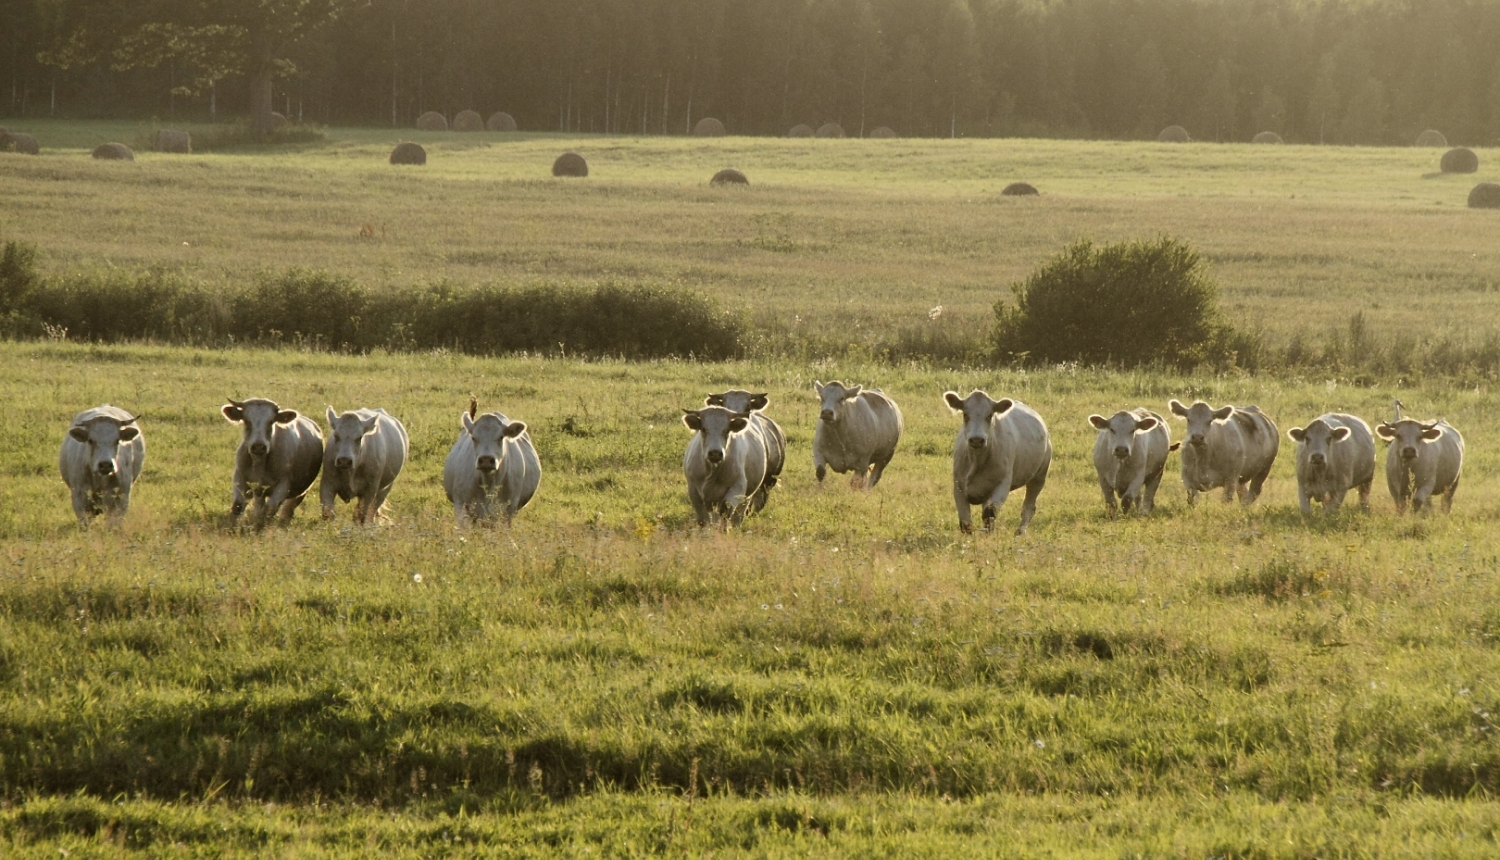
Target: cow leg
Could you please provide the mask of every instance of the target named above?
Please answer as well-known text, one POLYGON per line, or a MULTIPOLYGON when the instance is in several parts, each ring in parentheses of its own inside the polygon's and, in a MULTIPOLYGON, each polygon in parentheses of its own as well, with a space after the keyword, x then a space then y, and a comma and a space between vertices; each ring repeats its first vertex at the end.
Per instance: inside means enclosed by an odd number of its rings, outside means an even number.
POLYGON ((1236 495, 1239 488, 1239 484, 1237 480, 1233 478, 1226 478, 1223 487, 1223 502, 1227 504, 1232 502, 1236 499, 1236 495))
POLYGON ((1333 516, 1337 514, 1341 507, 1347 495, 1348 489, 1329 493, 1324 503, 1324 511, 1329 516, 1333 516))
POLYGON ((1442 507, 1444 513, 1447 514, 1451 512, 1451 508, 1456 491, 1460 480, 1456 477, 1444 493, 1442 507))
POLYGON ((1270 466, 1266 466, 1268 467, 1250 478, 1248 491, 1243 501, 1244 505, 1249 505, 1258 499, 1262 491, 1263 486, 1270 473, 1270 466))
POLYGON ((1416 488, 1413 498, 1413 509, 1417 512, 1421 512, 1430 511, 1431 506, 1430 499, 1434 489, 1433 483, 1425 483, 1416 488))
POLYGON ((1139 506, 1140 513, 1148 515, 1154 510, 1154 498, 1163 477, 1164 469, 1158 469, 1144 481, 1143 492, 1139 506))
POLYGON ((690 483, 688 489, 688 494, 690 503, 696 515, 697 523, 700 528, 708 524, 710 512, 702 496, 700 488, 690 483))
POLYGON ((247 507, 247 487, 237 472, 234 481, 230 514, 231 520, 231 525, 236 525, 247 507))
POLYGON ((1100 477, 1099 485, 1106 509, 1107 516, 1113 520, 1118 514, 1118 506, 1116 500, 1116 495, 1112 484, 1100 477))
POLYGON ((334 483, 329 474, 329 470, 325 469, 320 484, 319 496, 321 513, 321 517, 324 521, 335 519, 335 500, 336 494, 334 483))
POLYGON ((377 493, 371 508, 370 516, 377 520, 387 520, 388 516, 386 512, 386 501, 393 487, 393 483, 381 487, 377 493))
POLYGON ((816 479, 821 487, 826 476, 827 464, 821 452, 815 448, 814 453, 814 463, 816 479))
POLYGON ((1373 479, 1358 486, 1358 501, 1361 508, 1364 512, 1369 512, 1370 508, 1370 497, 1372 489, 1373 479))
POLYGON ((291 520, 295 511, 303 501, 305 497, 300 495, 293 498, 289 498, 281 505, 274 509, 279 511, 279 519, 283 525, 288 524, 291 520))
POLYGON ((1187 492, 1187 500, 1189 507, 1195 506, 1198 494, 1196 490, 1188 487, 1187 492))
POLYGON ((973 530, 972 523, 972 511, 967 499, 967 486, 966 481, 954 480, 953 493, 961 534, 971 534, 973 530))
POLYGON ((1311 498, 1307 491, 1299 485, 1298 492, 1299 505, 1301 512, 1305 515, 1311 515, 1312 511, 1311 506, 1311 498))
POLYGON ((868 487, 873 489, 882 477, 884 469, 889 462, 890 458, 883 460, 878 460, 873 463, 868 487))
POLYGON ((71 490, 72 505, 80 527, 88 527, 93 511, 93 505, 89 488, 76 487, 71 490))
POLYGON ((1026 491, 1022 506, 1020 523, 1016 532, 1017 536, 1026 534, 1029 524, 1035 513, 1037 499, 1045 484, 1045 473, 1026 485, 1026 491))

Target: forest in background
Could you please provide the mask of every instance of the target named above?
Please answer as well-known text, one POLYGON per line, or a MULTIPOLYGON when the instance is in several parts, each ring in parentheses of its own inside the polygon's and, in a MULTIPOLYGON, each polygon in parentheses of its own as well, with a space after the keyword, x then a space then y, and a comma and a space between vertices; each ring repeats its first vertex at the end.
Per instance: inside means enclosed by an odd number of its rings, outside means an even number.
MULTIPOLYGON (((335 19, 293 44, 279 65, 272 103, 291 118, 320 124, 410 126, 422 112, 508 111, 525 131, 684 135, 703 116, 720 118, 732 134, 783 135, 793 124, 838 122, 853 137, 887 125, 903 136, 1014 136, 1150 138, 1168 124, 1181 124, 1198 140, 1241 141, 1268 129, 1295 143, 1408 144, 1423 128, 1439 128, 1453 144, 1494 145, 1500 138, 1500 6, 1495 0, 1343 0, 525 0, 371 0, 342 6, 335 19)), ((246 77, 232 74, 205 90, 190 85, 201 72, 180 59, 121 71, 102 61, 58 67, 38 58, 66 38, 68 0, 22 0, 0 8, 0 114, 7 117, 226 118, 248 112, 246 77)), ((232 4, 267 7, 272 0, 225 0, 232 4)))

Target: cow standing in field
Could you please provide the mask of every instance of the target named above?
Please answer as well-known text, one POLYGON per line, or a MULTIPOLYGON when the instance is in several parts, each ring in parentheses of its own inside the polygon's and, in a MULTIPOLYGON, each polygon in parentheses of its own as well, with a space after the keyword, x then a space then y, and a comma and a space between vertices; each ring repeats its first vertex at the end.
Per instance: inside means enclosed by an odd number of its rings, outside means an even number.
POLYGON ((683 422, 694 434, 685 452, 683 467, 688 486, 688 495, 700 527, 707 525, 713 513, 719 515, 721 528, 740 524, 746 514, 752 512, 754 496, 759 493, 767 472, 767 445, 749 415, 719 406, 707 406, 699 410, 684 410, 683 422))
POLYGON ((1017 535, 1024 534, 1036 510, 1036 500, 1045 485, 1052 454, 1050 435, 1041 417, 1026 405, 1008 398, 996 401, 983 391, 975 390, 966 399, 951 391, 944 393, 944 400, 953 411, 963 416, 963 423, 955 442, 953 454, 953 493, 961 532, 972 533, 971 505, 982 505, 983 528, 990 530, 1001 506, 1011 491, 1024 486, 1026 490, 1017 535))
POLYGON ((1361 418, 1341 413, 1325 413, 1302 428, 1294 427, 1288 431, 1288 437, 1297 442, 1296 459, 1299 502, 1303 514, 1311 514, 1311 500, 1319 500, 1328 514, 1337 514, 1349 489, 1358 489, 1360 506, 1367 511, 1375 467, 1375 453, 1373 437, 1367 424, 1361 418))
POLYGON ((293 410, 283 410, 272 400, 254 398, 241 402, 231 400, 220 409, 227 421, 243 425, 243 438, 237 450, 230 524, 236 525, 253 498, 255 527, 263 527, 267 520, 279 515, 283 523, 289 522, 321 470, 323 455, 323 436, 315 422, 293 410))
POLYGON ((62 478, 69 488, 73 507, 80 526, 87 526, 93 517, 104 514, 116 523, 128 512, 133 484, 142 471, 145 457, 144 437, 136 423, 137 418, 121 409, 106 404, 83 411, 75 416, 62 444, 59 461, 62 478))
POLYGON ((879 481, 885 468, 893 456, 904 427, 902 416, 894 401, 877 389, 865 389, 860 386, 846 387, 838 380, 825 384, 815 381, 815 389, 820 399, 821 411, 814 439, 814 462, 816 478, 821 485, 828 467, 839 473, 852 472, 851 485, 873 488, 879 481))
POLYGON ((470 410, 461 414, 462 430, 444 462, 443 481, 448 500, 453 504, 456 523, 461 529, 474 520, 490 525, 502 514, 507 526, 515 514, 529 503, 537 491, 541 477, 540 461, 524 422, 511 421, 502 413, 490 412, 476 416, 476 405, 471 401, 470 410))
POLYGON ((1133 504, 1141 514, 1150 514, 1154 507, 1154 497, 1162 479, 1169 451, 1178 447, 1171 444, 1166 422, 1160 415, 1143 408, 1119 412, 1107 419, 1098 414, 1089 416, 1089 422, 1098 432, 1092 456, 1109 517, 1114 517, 1120 509, 1128 514, 1133 504))
POLYGON ((709 394, 705 399, 705 406, 720 406, 736 413, 748 413, 752 424, 758 430, 766 449, 766 473, 760 488, 753 497, 752 513, 764 509, 770 489, 776 485, 784 465, 786 444, 785 435, 781 427, 762 412, 770 404, 766 393, 757 394, 737 389, 732 389, 719 394, 709 394))
POLYGON ((1382 439, 1390 442, 1386 464, 1386 475, 1389 489, 1399 513, 1404 513, 1409 499, 1415 514, 1429 508, 1429 500, 1435 493, 1443 497, 1443 512, 1449 513, 1460 479, 1464 455, 1464 442, 1460 433, 1445 421, 1426 423, 1398 417, 1395 421, 1378 425, 1375 432, 1382 439))
POLYGON ((1199 400, 1189 407, 1174 399, 1168 405, 1172 413, 1187 420, 1187 429, 1180 452, 1182 481, 1187 491, 1189 504, 1195 504, 1198 495, 1222 486, 1224 502, 1231 502, 1237 494, 1242 504, 1249 505, 1259 496, 1279 450, 1279 435, 1275 424, 1255 406, 1236 407, 1229 405, 1216 409, 1199 400))
POLYGON ((360 409, 339 414, 329 405, 326 416, 329 424, 329 435, 323 460, 320 499, 323 519, 330 520, 335 516, 335 498, 345 501, 356 499, 354 518, 357 523, 364 524, 384 515, 384 504, 409 455, 409 440, 404 425, 381 409, 360 409))

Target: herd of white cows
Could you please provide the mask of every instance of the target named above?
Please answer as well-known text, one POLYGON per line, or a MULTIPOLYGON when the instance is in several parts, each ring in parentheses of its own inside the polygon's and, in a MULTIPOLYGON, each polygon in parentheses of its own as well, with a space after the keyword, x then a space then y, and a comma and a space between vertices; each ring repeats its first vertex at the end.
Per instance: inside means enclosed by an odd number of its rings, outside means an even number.
MULTIPOLYGON (((381 409, 327 410, 328 440, 314 420, 267 399, 224 404, 221 414, 244 429, 235 460, 231 522, 238 523, 249 506, 257 528, 275 516, 287 522, 321 473, 320 500, 324 519, 335 516, 335 500, 353 501, 356 522, 375 522, 409 455, 409 437, 401 422, 381 409)), ((1169 411, 1186 422, 1185 441, 1172 444, 1167 419, 1143 407, 1087 418, 1098 434, 1092 455, 1107 512, 1150 514, 1171 451, 1180 451, 1182 479, 1191 505, 1199 494, 1221 489, 1224 500, 1251 504, 1258 497, 1279 451, 1280 434, 1271 419, 1255 407, 1171 401, 1169 411)), ((1374 428, 1356 416, 1330 412, 1286 433, 1295 444, 1299 505, 1309 515, 1316 499, 1328 513, 1336 512, 1351 489, 1367 510, 1376 467, 1375 436, 1389 443, 1385 477, 1398 512, 1423 510, 1437 494, 1448 512, 1460 479, 1465 445, 1459 432, 1444 421, 1402 419, 1398 400, 1395 418, 1374 428)), ((688 496, 699 524, 735 525, 765 506, 786 461, 786 436, 765 412, 768 396, 737 389, 709 395, 701 409, 684 410, 683 423, 693 432, 683 460, 688 496)), ((981 505, 983 528, 992 528, 999 508, 1012 490, 1026 489, 1017 534, 1026 532, 1053 460, 1050 435, 1042 416, 1021 402, 975 390, 966 397, 946 391, 943 401, 963 419, 953 449, 953 494, 961 531, 972 532, 972 506, 981 505)), ((480 415, 472 398, 444 466, 443 485, 459 526, 512 519, 538 491, 542 469, 525 424, 493 411, 480 415)), ((81 526, 102 514, 116 520, 128 511, 132 486, 145 464, 145 439, 134 415, 105 404, 77 414, 63 441, 59 466, 81 526)), ((829 468, 873 489, 896 452, 903 427, 901 411, 882 391, 834 382, 813 384, 821 405, 812 451, 816 478, 821 484, 829 468)))

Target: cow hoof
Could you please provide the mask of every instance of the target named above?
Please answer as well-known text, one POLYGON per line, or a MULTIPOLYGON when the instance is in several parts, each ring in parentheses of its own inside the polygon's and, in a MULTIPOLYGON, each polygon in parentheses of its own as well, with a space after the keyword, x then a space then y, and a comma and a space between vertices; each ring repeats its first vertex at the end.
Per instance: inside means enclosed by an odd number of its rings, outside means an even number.
POLYGON ((962 534, 969 535, 973 533, 973 528, 971 524, 963 523, 962 522, 958 525, 962 534))

